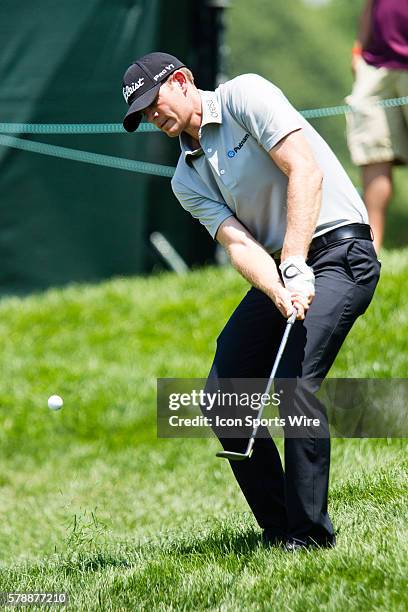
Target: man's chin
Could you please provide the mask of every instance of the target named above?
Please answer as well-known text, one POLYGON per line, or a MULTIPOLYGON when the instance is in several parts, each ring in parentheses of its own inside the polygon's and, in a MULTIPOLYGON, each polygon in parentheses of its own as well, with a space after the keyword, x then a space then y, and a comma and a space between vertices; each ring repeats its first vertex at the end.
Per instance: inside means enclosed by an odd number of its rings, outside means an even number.
POLYGON ((163 130, 166 134, 167 136, 171 137, 175 137, 179 136, 182 130, 181 130, 179 126, 176 123, 163 130))

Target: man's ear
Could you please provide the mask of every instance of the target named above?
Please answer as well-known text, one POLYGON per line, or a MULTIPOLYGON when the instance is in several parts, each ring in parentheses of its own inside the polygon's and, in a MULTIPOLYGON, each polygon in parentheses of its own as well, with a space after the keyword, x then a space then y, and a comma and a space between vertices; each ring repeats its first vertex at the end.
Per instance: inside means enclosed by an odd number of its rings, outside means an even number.
POLYGON ((172 74, 172 78, 174 82, 182 88, 183 94, 187 89, 187 79, 185 74, 180 70, 177 70, 172 74))

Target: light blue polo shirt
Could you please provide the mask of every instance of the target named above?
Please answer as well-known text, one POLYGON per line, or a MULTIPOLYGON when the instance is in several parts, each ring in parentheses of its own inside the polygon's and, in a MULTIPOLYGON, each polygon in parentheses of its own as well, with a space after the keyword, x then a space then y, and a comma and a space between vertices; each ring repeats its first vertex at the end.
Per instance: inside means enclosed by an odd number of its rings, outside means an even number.
POLYGON ((221 223, 230 216, 235 216, 264 247, 268 252, 272 253, 282 248, 287 224, 287 177, 272 160, 268 153, 282 138, 294 131, 301 129, 313 152, 316 160, 323 172, 322 204, 314 236, 320 235, 336 227, 351 223, 369 223, 365 206, 342 166, 326 142, 289 102, 280 89, 260 76, 253 74, 244 74, 219 86, 215 92, 199 90, 202 100, 202 121, 199 133, 200 148, 192 152, 188 135, 184 133, 180 136, 181 154, 172 182, 172 188, 181 205, 203 224, 214 239, 221 223))

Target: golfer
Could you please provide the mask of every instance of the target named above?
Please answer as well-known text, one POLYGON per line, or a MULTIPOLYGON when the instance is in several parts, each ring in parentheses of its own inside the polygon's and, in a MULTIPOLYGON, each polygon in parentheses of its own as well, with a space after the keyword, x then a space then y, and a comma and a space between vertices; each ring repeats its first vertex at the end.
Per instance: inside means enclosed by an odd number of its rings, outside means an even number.
MULTIPOLYGON (((278 378, 306 381, 306 386, 291 397, 295 413, 325 417, 324 408, 314 397, 354 322, 368 307, 379 279, 380 267, 374 250, 365 206, 333 152, 311 125, 295 110, 279 88, 257 74, 243 74, 221 85, 214 91, 202 91, 195 86, 192 73, 173 55, 155 52, 141 57, 126 70, 123 82, 123 94, 129 108, 122 125, 130 132, 137 129, 143 117, 170 137, 179 137, 181 154, 172 182, 173 191, 183 207, 192 214, 225 249, 233 265, 252 287, 235 310, 218 338, 216 352, 209 379, 215 385, 220 378, 268 378, 289 316, 296 310, 298 314, 278 370, 278 378)), ((231 463, 234 474, 268 544, 284 546, 290 551, 316 546, 329 547, 335 545, 335 533, 328 511, 328 493, 330 454, 330 437, 285 436, 283 469, 277 447, 265 430, 256 442, 251 459, 231 463)), ((248 439, 218 436, 225 450, 244 452, 248 439)))

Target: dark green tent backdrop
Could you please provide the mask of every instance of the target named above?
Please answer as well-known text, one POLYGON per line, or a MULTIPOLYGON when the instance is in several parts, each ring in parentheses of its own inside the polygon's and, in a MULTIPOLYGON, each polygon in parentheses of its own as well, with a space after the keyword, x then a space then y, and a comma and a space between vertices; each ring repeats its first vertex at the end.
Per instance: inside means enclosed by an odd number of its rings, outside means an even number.
MULTIPOLYGON (((169 178, 156 177, 51 157, 0 146, 0 290, 2 294, 23 293, 69 282, 95 281, 112 276, 147 272, 160 262, 149 241, 150 232, 161 231, 189 264, 202 263, 212 258, 214 245, 204 229, 184 212, 172 195, 169 178)), ((212 85, 208 62, 213 61, 204 53, 214 34, 208 6, 201 2, 154 0, 40 0, 34 3, 23 0, 3 0, 0 4, 0 122, 39 123, 120 123, 126 107, 121 94, 121 77, 128 64, 141 54, 160 49, 174 53, 200 73, 200 61, 204 88, 212 85), (197 11, 208 9, 197 22, 197 11)), ((46 143, 137 160, 176 165, 179 144, 161 134, 124 134, 15 135, 46 143)))

